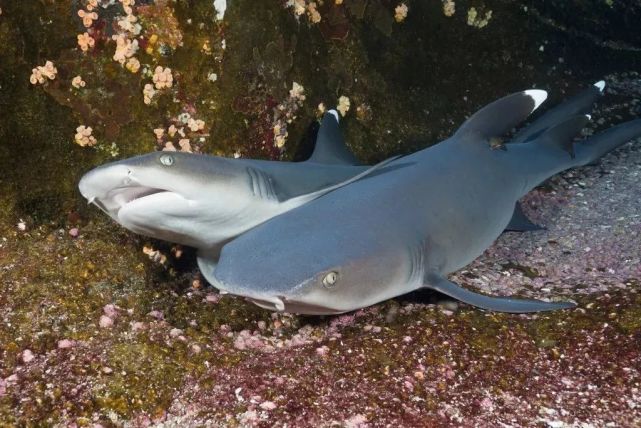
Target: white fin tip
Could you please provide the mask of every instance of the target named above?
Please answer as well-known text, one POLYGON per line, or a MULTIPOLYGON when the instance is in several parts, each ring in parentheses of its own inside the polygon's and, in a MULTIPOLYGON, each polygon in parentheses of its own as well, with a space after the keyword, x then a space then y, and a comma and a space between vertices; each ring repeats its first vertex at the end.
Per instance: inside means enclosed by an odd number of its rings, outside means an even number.
POLYGON ((338 122, 340 122, 339 117, 339 115, 337 111, 333 109, 332 109, 327 112, 331 114, 336 118, 337 123, 338 122))
POLYGON ((589 121, 590 119, 591 121, 591 115, 589 114, 585 114, 585 115, 589 121))
POLYGON ((547 98, 547 92, 543 90, 533 89, 532 90, 528 90, 524 91, 524 93, 532 98, 535 104, 533 109, 531 110, 533 111, 537 109, 547 98))
POLYGON ((594 82, 594 86, 598 88, 600 92, 603 92, 606 85, 605 81, 601 80, 595 83, 594 82))

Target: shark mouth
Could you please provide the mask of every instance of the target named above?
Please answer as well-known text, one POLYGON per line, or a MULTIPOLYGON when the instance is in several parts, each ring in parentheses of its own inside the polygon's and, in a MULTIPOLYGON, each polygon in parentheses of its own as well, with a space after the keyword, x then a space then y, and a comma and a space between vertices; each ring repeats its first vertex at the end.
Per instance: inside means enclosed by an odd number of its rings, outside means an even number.
POLYGON ((171 193, 168 190, 143 186, 128 186, 115 188, 107 192, 105 196, 101 198, 93 197, 89 199, 89 204, 93 203, 104 212, 111 217, 117 217, 119 211, 126 205, 134 201, 142 199, 149 196, 161 193, 171 193))

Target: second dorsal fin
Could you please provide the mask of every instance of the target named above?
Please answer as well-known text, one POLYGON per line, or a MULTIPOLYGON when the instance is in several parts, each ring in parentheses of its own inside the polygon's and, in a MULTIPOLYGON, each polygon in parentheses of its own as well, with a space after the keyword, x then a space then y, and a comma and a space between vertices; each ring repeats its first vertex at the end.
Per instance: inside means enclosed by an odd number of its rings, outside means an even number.
POLYGON ((318 133, 313 152, 308 161, 309 162, 328 164, 353 165, 360 165, 355 156, 350 152, 345 143, 339 127, 339 116, 336 110, 330 110, 324 114, 318 133))
POLYGON ((538 139, 534 140, 536 144, 553 148, 560 148, 566 151, 574 158, 574 140, 580 133, 590 119, 590 115, 578 115, 572 117, 545 131, 538 139))
POLYGON ((457 131, 453 137, 470 136, 486 140, 503 135, 527 118, 547 97, 547 91, 533 89, 512 94, 495 101, 484 107, 471 116, 457 131))
POLYGON ((605 83, 604 81, 599 81, 555 107, 549 110, 533 122, 520 130, 509 142, 509 144, 522 143, 532 140, 537 137, 548 129, 558 124, 575 115, 590 113, 594 104, 603 94, 605 83))

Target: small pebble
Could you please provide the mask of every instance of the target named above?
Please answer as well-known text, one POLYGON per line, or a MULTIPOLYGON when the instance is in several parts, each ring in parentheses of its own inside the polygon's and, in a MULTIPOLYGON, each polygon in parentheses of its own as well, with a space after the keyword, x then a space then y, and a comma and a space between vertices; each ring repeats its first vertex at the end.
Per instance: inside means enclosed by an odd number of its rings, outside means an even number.
POLYGON ((180 329, 176 328, 172 328, 169 333, 170 337, 175 338, 182 335, 183 333, 184 332, 180 329))
POLYGON ((103 311, 104 315, 113 319, 117 317, 118 315, 117 307, 112 304, 108 304, 103 307, 103 311))
POLYGON ((264 410, 274 410, 277 406, 276 404, 270 401, 266 401, 260 404, 260 408, 264 410))
POLYGON ((68 231, 70 232, 68 232, 71 237, 75 238, 79 236, 79 229, 77 228, 73 228, 68 231))
POLYGON ((100 317, 99 324, 101 328, 108 328, 112 327, 114 323, 113 319, 105 315, 103 315, 100 317))
POLYGON ((220 294, 210 293, 206 295, 205 300, 208 303, 218 303, 218 302, 220 299, 220 294))
POLYGON ((21 357, 23 363, 27 364, 35 359, 35 356, 30 349, 26 349, 22 352, 21 357))
POLYGON ((161 311, 155 310, 151 311, 147 314, 147 315, 152 317, 158 320, 162 320, 164 319, 164 315, 161 311))
POLYGON ((61 339, 63 340, 59 340, 57 344, 58 349, 67 349, 71 348, 75 346, 75 341, 68 339, 61 339))
POLYGON ((318 348, 316 348, 316 351, 317 355, 322 356, 328 355, 329 349, 327 346, 322 346, 318 348))

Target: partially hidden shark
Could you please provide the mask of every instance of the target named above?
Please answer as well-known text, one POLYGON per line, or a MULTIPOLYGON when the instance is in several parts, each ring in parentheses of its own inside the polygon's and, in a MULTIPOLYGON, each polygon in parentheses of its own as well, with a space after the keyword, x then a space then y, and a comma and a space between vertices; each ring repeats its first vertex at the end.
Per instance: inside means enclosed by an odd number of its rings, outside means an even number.
POLYGON ((308 202, 336 188, 379 170, 394 158, 389 159, 373 166, 361 166, 344 143, 339 128, 337 111, 331 110, 324 116, 311 157, 306 162, 287 162, 223 157, 177 152, 155 152, 102 165, 86 173, 79 182, 79 190, 90 204, 94 204, 122 226, 132 231, 146 236, 195 247, 198 251, 198 264, 201 269, 209 270, 216 264, 221 247, 231 239, 272 217, 308 202))
POLYGON ((489 104, 473 115, 448 140, 392 162, 387 167, 402 166, 384 173, 373 174, 271 219, 243 234, 223 247, 215 270, 202 273, 219 290, 244 297, 264 308, 303 314, 335 314, 357 309, 422 288, 432 289, 471 305, 488 310, 518 313, 554 310, 575 307, 572 302, 556 302, 489 296, 470 291, 448 280, 447 275, 465 266, 483 253, 509 224, 518 199, 550 177, 564 170, 592 163, 606 153, 641 134, 641 118, 622 124, 578 142, 573 141, 591 118, 583 112, 591 107, 594 93, 602 93, 604 82, 597 82, 592 88, 544 115, 506 144, 493 144, 527 117, 548 97, 544 90, 529 90, 511 95, 489 104))

